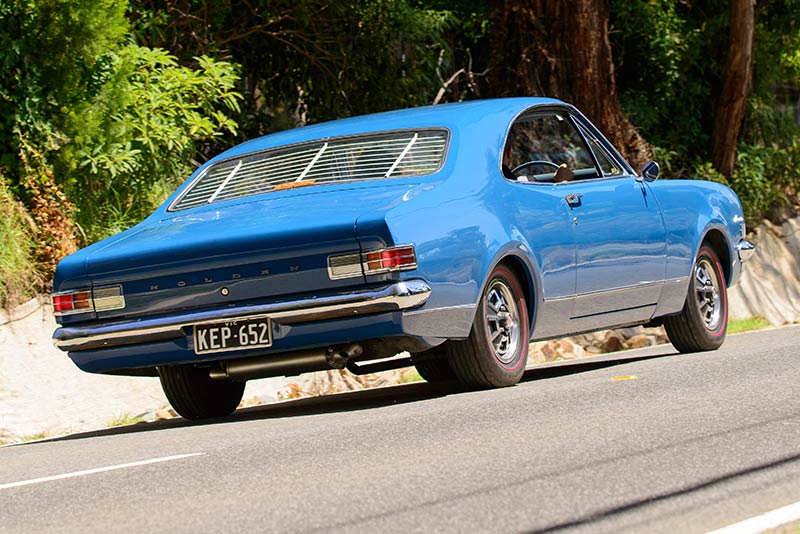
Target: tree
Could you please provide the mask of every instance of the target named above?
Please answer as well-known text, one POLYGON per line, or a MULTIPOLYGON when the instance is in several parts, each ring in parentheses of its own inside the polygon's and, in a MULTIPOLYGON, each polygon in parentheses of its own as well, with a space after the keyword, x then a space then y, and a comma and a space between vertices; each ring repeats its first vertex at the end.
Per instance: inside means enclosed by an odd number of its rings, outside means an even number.
POLYGON ((730 0, 730 19, 729 42, 721 95, 716 107, 712 136, 711 157, 714 166, 723 176, 730 177, 733 173, 736 161, 736 146, 745 113, 746 100, 752 77, 753 41, 755 26, 755 0, 730 0))
POLYGON ((23 201, 31 215, 36 245, 34 269, 48 274, 62 256, 74 250, 74 227, 72 223, 72 205, 64 194, 62 186, 52 168, 53 155, 69 140, 63 134, 63 111, 92 94, 92 75, 98 59, 108 48, 116 45, 126 33, 125 4, 115 0, 4 0, 0 5, 0 81, 0 170, 6 177, 17 198, 23 201))
MULTIPOLYGON (((135 0, 132 21, 140 44, 168 49, 184 65, 190 65, 194 56, 207 55, 230 59, 241 65, 243 75, 237 90, 243 95, 242 112, 237 118, 244 139, 286 128, 349 116, 430 103, 439 85, 435 73, 440 51, 446 46, 440 36, 449 19, 448 11, 420 8, 408 0, 315 0, 300 2, 289 0, 135 0)), ((226 147, 217 145, 211 151, 226 147)))
POLYGON ((622 111, 618 100, 614 67, 609 39, 609 12, 606 0, 526 0, 518 3, 504 2, 499 5, 492 17, 492 29, 490 43, 494 72, 491 89, 494 96, 540 95, 557 97, 575 104, 592 119, 635 167, 641 167, 650 157, 650 148, 622 111))

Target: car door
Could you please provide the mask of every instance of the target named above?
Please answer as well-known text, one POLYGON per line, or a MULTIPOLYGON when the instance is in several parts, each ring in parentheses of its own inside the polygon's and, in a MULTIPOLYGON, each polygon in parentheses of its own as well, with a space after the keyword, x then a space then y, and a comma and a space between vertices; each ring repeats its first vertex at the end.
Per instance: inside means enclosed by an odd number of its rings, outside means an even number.
POLYGON ((577 275, 576 298, 573 310, 573 319, 582 322, 584 328, 604 327, 613 322, 643 320, 650 317, 658 300, 666 269, 666 229, 658 204, 648 185, 625 170, 625 166, 616 160, 597 133, 583 119, 572 116, 572 123, 589 149, 599 171, 597 177, 578 176, 576 180, 559 184, 570 208, 577 256, 577 275), (610 322, 602 317, 611 312, 620 317, 610 322))
MULTIPOLYGON (((537 195, 553 196, 563 202, 568 230, 561 238, 565 247, 574 246, 574 265, 561 265, 562 282, 571 275, 575 276, 574 297, 569 300, 568 316, 572 331, 593 329, 629 321, 645 320, 650 317, 658 298, 666 267, 665 226, 657 204, 648 186, 631 174, 630 168, 613 153, 613 149, 588 122, 564 109, 552 108, 523 115, 512 126, 504 155, 504 172, 520 182, 528 182, 537 195)), ((558 301, 568 302, 564 295, 554 295, 551 300, 545 293, 545 305, 558 301)))

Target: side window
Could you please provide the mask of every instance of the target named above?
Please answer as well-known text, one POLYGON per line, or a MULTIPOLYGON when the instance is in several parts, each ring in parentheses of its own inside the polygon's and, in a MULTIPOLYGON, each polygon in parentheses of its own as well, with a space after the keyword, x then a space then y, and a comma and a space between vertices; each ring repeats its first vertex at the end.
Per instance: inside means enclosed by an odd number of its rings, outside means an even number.
POLYGON ((545 182, 555 182, 598 177, 598 172, 589 151, 580 135, 566 115, 554 112, 525 115, 518 119, 511 127, 504 152, 503 171, 508 178, 521 180, 545 182))

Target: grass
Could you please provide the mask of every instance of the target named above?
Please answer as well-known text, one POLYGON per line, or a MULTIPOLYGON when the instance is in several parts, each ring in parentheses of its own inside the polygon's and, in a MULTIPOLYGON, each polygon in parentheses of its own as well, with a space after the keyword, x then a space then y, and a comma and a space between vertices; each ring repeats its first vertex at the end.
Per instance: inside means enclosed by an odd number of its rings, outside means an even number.
POLYGON ((32 441, 36 441, 52 437, 52 433, 45 431, 34 434, 21 436, 20 440, 23 442, 32 441))
POLYGON ((745 319, 730 319, 728 325, 727 334, 733 334, 740 333, 749 331, 760 330, 771 327, 773 325, 761 317, 752 317, 745 319))
POLYGON ((398 380, 398 384, 417 382, 423 381, 423 379, 415 369, 411 368, 404 371, 401 375, 398 380))
POLYGON ((117 417, 111 421, 106 425, 109 428, 124 426, 140 423, 146 422, 146 419, 141 415, 124 414, 117 417))
POLYGON ((8 189, 4 178, 0 174, 0 244, 0 306, 8 307, 21 303, 28 297, 32 296, 35 283, 35 273, 32 267, 32 260, 29 255, 32 247, 30 224, 26 217, 24 208, 16 200, 8 189))

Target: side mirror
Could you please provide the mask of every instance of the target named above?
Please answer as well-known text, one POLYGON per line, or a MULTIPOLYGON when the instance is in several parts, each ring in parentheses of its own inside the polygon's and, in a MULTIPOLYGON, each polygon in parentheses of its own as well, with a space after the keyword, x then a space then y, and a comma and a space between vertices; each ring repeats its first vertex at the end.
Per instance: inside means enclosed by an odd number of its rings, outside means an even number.
POLYGON ((646 181, 651 182, 656 180, 659 176, 660 172, 660 168, 657 162, 650 160, 643 166, 642 171, 642 176, 646 181))

